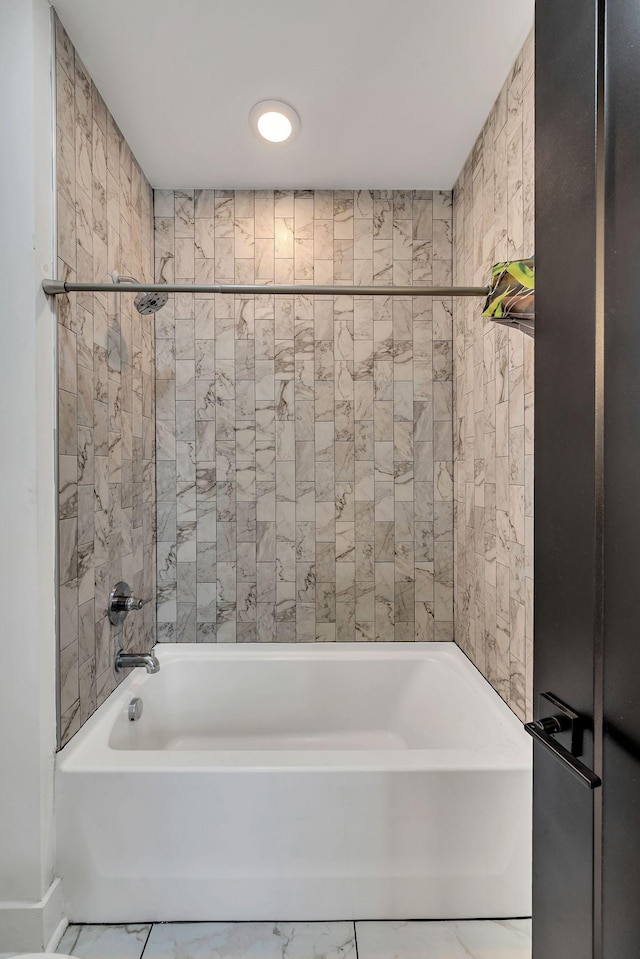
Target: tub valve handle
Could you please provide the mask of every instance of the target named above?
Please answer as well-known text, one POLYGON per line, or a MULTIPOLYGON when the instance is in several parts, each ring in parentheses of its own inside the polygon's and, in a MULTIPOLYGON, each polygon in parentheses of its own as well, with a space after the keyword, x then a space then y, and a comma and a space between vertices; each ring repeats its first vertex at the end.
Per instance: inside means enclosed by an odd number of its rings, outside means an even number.
POLYGON ((140 599, 133 597, 131 588, 126 582, 120 581, 112 590, 109 597, 108 611, 109 619, 112 625, 121 625, 127 617, 128 613, 134 610, 139 610, 145 605, 151 602, 152 598, 144 599, 140 599))
POLYGON ((129 597, 125 599, 117 602, 123 604, 116 607, 120 609, 125 609, 128 611, 141 609, 145 605, 151 602, 151 598, 145 599, 136 599, 133 597, 129 597))

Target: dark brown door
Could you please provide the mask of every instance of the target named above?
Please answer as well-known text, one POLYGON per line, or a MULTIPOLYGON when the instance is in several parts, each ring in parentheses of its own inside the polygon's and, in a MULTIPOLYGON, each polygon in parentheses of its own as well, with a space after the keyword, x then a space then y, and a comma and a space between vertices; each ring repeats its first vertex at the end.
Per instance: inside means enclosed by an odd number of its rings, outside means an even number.
MULTIPOLYGON (((536 211, 535 582, 534 708, 538 717, 546 712, 540 693, 552 692, 592 724, 594 712, 594 630, 597 616, 596 579, 596 439, 595 424, 596 344, 596 124, 597 4, 591 0, 538 0, 536 11, 536 211)), ((550 752, 534 745, 533 959, 592 959, 594 845, 593 838, 595 790, 586 789, 550 752)), ((593 768, 593 737, 587 731, 581 760, 593 768)))
MULTIPOLYGON (((537 719, 554 713, 541 694, 551 692, 583 719, 583 744, 573 752, 602 781, 600 786, 576 778, 569 762, 542 742, 534 746, 534 959, 633 959, 640 956, 640 640, 637 609, 640 598, 640 2, 636 0, 536 0, 536 316, 535 643, 534 688, 537 719)), ((551 736, 570 750, 568 731, 551 736)))
POLYGON ((606 0, 606 131, 604 373, 604 472, 605 479, 604 594, 605 627, 604 638, 603 813, 602 930, 604 959, 640 957, 640 624, 638 610, 640 599, 640 2, 636 0, 606 0))

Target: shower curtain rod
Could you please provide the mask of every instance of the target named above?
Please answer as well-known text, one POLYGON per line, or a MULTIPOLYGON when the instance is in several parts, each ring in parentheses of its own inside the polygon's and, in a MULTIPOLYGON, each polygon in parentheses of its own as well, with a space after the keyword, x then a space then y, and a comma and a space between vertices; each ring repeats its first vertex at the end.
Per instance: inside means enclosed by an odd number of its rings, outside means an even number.
POLYGON ((114 292, 139 293, 143 292, 260 295, 298 295, 339 296, 343 295, 364 296, 429 296, 438 297, 459 296, 463 297, 488 296, 489 287, 397 286, 351 286, 279 285, 191 284, 169 283, 165 284, 151 283, 84 283, 47 279, 42 282, 42 287, 45 293, 52 296, 62 295, 73 292, 114 292))

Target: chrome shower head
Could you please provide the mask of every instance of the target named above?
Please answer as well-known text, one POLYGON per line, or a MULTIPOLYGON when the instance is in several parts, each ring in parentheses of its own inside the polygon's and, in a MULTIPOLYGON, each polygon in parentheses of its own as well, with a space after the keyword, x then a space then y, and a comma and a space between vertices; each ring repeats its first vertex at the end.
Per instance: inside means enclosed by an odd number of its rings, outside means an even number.
MULTIPOLYGON (((168 294, 163 292, 149 292, 141 291, 136 297, 134 301, 134 305, 137 311, 142 315, 146 315, 155 313, 161 309, 167 302, 168 298, 168 294)), ((115 269, 112 273, 112 279, 115 284, 125 281, 140 285, 139 281, 132 277, 120 275, 115 269)))
POLYGON ((138 312, 143 315, 155 313, 163 307, 167 302, 168 298, 168 294, 161 292, 141 292, 135 297, 134 304, 138 312))

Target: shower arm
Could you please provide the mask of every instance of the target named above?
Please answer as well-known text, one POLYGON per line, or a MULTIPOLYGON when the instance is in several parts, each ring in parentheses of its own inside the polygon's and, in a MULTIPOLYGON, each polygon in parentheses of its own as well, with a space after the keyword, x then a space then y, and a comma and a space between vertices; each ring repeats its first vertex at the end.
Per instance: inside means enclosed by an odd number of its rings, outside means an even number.
POLYGON ((120 281, 116 283, 84 283, 51 279, 45 279, 41 284, 46 295, 57 296, 75 292, 97 292, 140 293, 142 288, 146 292, 175 293, 258 295, 363 296, 384 296, 475 297, 488 296, 489 287, 404 286, 382 286, 296 285, 190 284, 129 283, 120 281))

